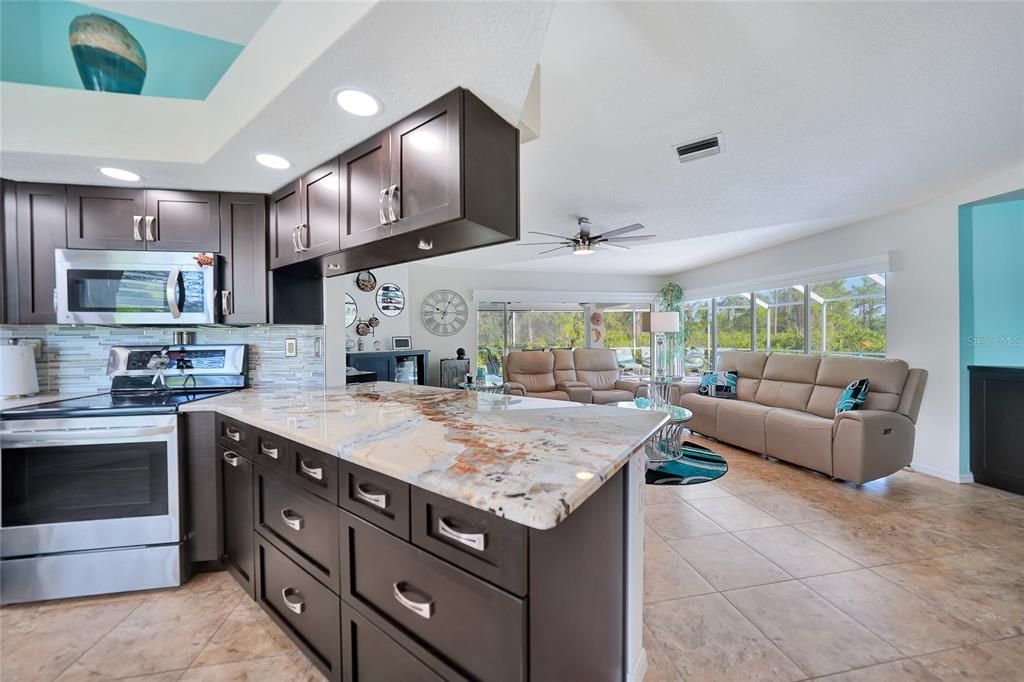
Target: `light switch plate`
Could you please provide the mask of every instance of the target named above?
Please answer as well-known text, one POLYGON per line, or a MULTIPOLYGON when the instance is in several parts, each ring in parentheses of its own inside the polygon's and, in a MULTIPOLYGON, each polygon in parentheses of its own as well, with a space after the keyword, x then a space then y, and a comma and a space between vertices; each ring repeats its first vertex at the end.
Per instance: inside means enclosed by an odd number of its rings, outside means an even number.
POLYGON ((286 338, 286 344, 285 353, 287 357, 293 357, 297 356, 297 338, 286 338))

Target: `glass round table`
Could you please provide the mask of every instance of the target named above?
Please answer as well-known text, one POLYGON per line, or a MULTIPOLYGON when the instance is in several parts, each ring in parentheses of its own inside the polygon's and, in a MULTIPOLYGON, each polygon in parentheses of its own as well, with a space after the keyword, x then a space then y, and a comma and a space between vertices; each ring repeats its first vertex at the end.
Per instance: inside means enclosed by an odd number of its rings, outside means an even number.
POLYGON ((486 393, 505 394, 507 391, 507 384, 503 382, 494 382, 488 381, 480 382, 460 382, 456 385, 461 389, 471 391, 486 393))
POLYGON ((682 449, 684 425, 694 416, 689 409, 670 404, 656 404, 650 401, 644 406, 637 405, 633 400, 615 403, 616 407, 662 412, 668 415, 669 420, 644 444, 649 463, 658 464, 678 459, 684 454, 682 449))

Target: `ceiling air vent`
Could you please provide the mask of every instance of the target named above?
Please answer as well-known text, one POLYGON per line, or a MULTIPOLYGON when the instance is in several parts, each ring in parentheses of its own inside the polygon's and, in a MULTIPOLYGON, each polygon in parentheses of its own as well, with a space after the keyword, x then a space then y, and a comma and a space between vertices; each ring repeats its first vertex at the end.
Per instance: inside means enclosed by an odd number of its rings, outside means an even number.
POLYGON ((674 147, 678 162, 682 163, 703 157, 719 153, 721 150, 721 134, 717 133, 711 136, 683 143, 674 147))

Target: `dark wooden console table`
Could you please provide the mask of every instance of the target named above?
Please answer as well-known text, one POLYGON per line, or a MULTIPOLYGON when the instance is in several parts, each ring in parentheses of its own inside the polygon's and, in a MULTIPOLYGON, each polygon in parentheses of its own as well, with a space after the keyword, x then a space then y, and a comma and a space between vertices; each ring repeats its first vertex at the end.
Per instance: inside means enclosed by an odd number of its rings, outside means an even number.
POLYGON ((970 378, 970 440, 971 468, 975 482, 1024 495, 1024 367, 969 366, 970 378))

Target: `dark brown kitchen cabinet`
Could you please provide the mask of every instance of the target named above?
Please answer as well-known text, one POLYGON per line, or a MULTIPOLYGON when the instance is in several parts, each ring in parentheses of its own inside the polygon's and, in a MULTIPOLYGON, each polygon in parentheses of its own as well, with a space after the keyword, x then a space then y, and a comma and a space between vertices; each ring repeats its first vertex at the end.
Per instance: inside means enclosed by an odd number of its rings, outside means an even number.
POLYGON ((269 207, 269 268, 274 269, 300 261, 300 253, 297 239, 299 227, 301 223, 302 209, 300 202, 301 184, 299 180, 295 181, 273 193, 270 198, 269 207))
POLYGON ((44 324, 57 322, 53 300, 56 283, 54 249, 66 247, 66 198, 64 186, 58 185, 19 183, 8 183, 5 187, 5 228, 8 232, 5 270, 10 268, 10 274, 5 276, 8 300, 7 322, 11 324, 44 324))
POLYGON ((145 191, 146 212, 143 221, 146 241, 146 249, 151 251, 198 252, 217 253, 221 250, 219 198, 218 193, 150 189, 145 191))
POLYGON ((131 188, 113 187, 67 186, 67 244, 68 248, 119 250, 145 250, 144 220, 146 215, 145 190, 131 188))
POLYGON ((218 444, 217 451, 219 457, 220 479, 221 519, 223 546, 222 561, 227 569, 246 590, 251 597, 255 594, 254 547, 253 465, 250 461, 231 449, 218 444))
POLYGON ((266 215, 266 196, 253 194, 223 194, 220 198, 220 217, 221 289, 218 302, 222 322, 226 324, 259 324, 268 322, 267 296, 266 215))
POLYGON ((389 217, 385 215, 385 200, 391 183, 390 168, 390 131, 384 131, 343 154, 339 159, 341 182, 340 202, 341 208, 341 247, 346 248, 381 239, 390 235, 389 217))
POLYGON ((313 259, 340 250, 340 207, 338 161, 334 159, 311 171, 271 195, 269 232, 270 246, 270 268, 274 269, 301 261, 313 259))

